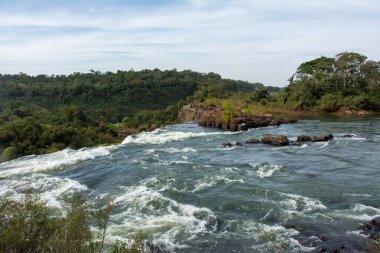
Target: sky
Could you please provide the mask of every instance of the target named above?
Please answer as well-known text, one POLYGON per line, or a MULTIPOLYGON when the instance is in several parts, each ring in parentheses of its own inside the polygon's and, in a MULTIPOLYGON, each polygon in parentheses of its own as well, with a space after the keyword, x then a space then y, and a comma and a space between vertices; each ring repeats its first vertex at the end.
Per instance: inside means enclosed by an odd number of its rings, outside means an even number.
POLYGON ((75 72, 87 72, 91 69, 101 71, 155 69, 153 68, 182 70, 189 69, 205 73, 212 72, 219 73, 222 77, 261 83, 274 86, 286 86, 289 78, 301 63, 322 56, 333 56, 341 52, 350 51, 361 53, 373 60, 380 61, 380 0, 180 0, 64 0, 0 0, 0 74, 26 73, 31 75, 44 74, 69 74, 75 72))

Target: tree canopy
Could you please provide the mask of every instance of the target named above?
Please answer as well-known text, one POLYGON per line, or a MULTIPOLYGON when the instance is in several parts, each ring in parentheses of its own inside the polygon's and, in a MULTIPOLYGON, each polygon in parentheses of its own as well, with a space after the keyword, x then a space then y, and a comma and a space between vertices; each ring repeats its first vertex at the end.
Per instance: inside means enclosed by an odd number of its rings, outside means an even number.
MULTIPOLYGON (((368 60, 366 56, 357 53, 349 52, 345 52, 337 55, 333 58, 325 57, 321 57, 301 64, 290 80, 290 84, 285 90, 286 101, 296 102, 299 109, 309 108, 331 100, 340 101, 340 105, 355 107, 359 109, 374 109, 379 106, 380 96, 380 62, 368 60), (343 101, 346 97, 348 101, 343 101)), ((333 108, 328 108, 327 111, 333 111, 333 108)))

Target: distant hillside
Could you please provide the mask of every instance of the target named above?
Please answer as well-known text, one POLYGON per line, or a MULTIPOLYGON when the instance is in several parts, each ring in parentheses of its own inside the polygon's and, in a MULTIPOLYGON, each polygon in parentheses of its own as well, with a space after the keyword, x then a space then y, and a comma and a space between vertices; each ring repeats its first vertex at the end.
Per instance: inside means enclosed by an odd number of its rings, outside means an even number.
POLYGON ((204 74, 188 70, 182 71, 171 70, 165 71, 155 70, 106 72, 76 73, 69 75, 45 76, 47 75, 30 76, 22 73, 15 75, 0 75, 0 152, 7 147, 11 147, 1 159, 5 160, 21 155, 51 152, 67 147, 77 148, 105 143, 118 142, 121 137, 117 135, 117 128, 124 126, 141 130, 149 129, 176 122, 180 105, 187 101, 204 101, 210 97, 225 98, 237 93, 251 93, 264 87, 262 84, 224 79, 219 75, 214 73, 204 74))
POLYGON ((227 97, 234 92, 252 92, 264 86, 262 84, 223 79, 217 74, 213 73, 203 74, 187 70, 179 72, 175 70, 164 71, 156 70, 106 72, 76 73, 66 76, 62 75, 54 76, 39 75, 34 77, 21 73, 17 75, 0 75, 0 121, 7 121, 12 115, 23 117, 33 114, 33 109, 42 108, 52 112, 58 112, 65 106, 77 106, 89 116, 97 120, 101 116, 112 122, 120 122, 126 116, 131 116, 142 110, 151 110, 164 109, 171 105, 175 105, 190 96, 200 100, 210 97, 227 97))

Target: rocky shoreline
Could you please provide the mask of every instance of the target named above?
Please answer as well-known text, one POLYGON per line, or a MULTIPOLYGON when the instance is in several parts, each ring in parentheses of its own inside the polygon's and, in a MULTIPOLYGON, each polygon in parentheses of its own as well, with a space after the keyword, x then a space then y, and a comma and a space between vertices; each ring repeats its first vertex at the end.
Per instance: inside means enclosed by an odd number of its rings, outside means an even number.
POLYGON ((227 120, 223 120, 223 109, 215 106, 208 106, 200 104, 189 104, 182 107, 179 115, 179 119, 184 122, 191 121, 197 123, 201 126, 208 127, 212 127, 225 130, 232 131, 243 131, 252 128, 264 127, 269 126, 278 126, 282 124, 294 123, 298 121, 295 119, 285 119, 281 118, 275 119, 272 114, 268 114, 250 115, 246 113, 240 111, 236 112, 227 120))

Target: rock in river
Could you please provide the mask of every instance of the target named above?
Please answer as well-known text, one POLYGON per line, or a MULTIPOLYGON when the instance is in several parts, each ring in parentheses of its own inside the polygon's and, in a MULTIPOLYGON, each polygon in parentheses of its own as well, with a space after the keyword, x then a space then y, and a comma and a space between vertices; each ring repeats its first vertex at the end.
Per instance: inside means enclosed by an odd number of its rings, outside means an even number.
POLYGON ((289 141, 287 137, 283 135, 276 135, 266 134, 261 138, 262 143, 267 144, 273 145, 276 146, 284 146, 289 145, 289 141))

